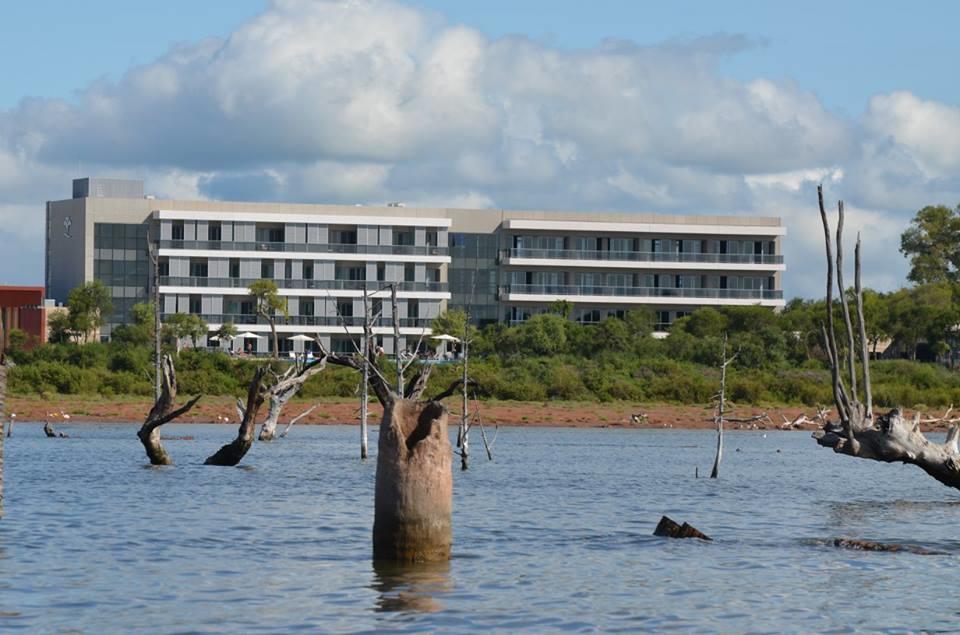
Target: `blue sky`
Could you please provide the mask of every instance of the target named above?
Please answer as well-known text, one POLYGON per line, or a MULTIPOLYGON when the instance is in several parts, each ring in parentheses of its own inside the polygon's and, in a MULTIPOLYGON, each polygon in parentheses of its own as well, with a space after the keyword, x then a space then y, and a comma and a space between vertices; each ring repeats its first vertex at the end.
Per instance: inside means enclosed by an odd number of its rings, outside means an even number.
MULTIPOLYGON (((743 34, 757 45, 724 65, 724 70, 740 80, 758 76, 790 78, 815 91, 828 106, 858 115, 872 94, 904 89, 926 98, 953 103, 960 101, 960 83, 953 81, 960 45, 956 32, 960 11, 958 2, 929 0, 922 3, 858 0, 786 2, 755 0, 643 2, 635 0, 414 0, 408 4, 441 14, 450 21, 467 24, 492 37, 521 34, 555 46, 574 48, 591 47, 611 37, 649 45, 674 38, 692 38, 715 33, 743 34)), ((7 2, 0 4, 0 107, 9 107, 27 96, 65 96, 102 76, 117 78, 132 65, 145 63, 164 53, 173 44, 228 34, 237 26, 266 8, 265 0, 166 0, 154 3, 113 0, 7 2)))
POLYGON ((809 217, 816 182, 825 181, 829 198, 843 197, 866 239, 867 283, 882 290, 902 286, 906 264, 896 251, 899 235, 919 206, 960 201, 960 96, 953 66, 960 49, 955 33, 960 4, 953 2, 707 2, 436 0, 326 2, 306 0, 166 1, 151 3, 92 0, 82 2, 0 2, 0 248, 14 256, 0 261, 0 283, 38 283, 43 279, 42 202, 66 196, 77 173, 142 177, 156 196, 333 202, 405 201, 422 205, 778 215, 788 224, 786 294, 809 296, 822 294, 817 226, 809 217))

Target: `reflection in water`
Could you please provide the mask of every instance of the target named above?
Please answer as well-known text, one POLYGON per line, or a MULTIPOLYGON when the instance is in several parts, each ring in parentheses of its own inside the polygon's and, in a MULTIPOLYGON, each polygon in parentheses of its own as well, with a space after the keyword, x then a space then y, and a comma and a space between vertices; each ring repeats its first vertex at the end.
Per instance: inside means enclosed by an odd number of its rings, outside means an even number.
POLYGON ((402 563, 373 561, 373 576, 371 588, 378 593, 376 611, 393 612, 434 613, 444 608, 436 597, 451 590, 452 586, 449 573, 450 566, 449 561, 429 563, 402 563))

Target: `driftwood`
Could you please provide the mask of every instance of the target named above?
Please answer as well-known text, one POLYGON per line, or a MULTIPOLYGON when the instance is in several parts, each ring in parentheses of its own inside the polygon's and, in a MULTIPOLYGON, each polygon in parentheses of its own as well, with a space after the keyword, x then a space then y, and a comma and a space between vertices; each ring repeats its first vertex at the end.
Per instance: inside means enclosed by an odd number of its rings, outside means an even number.
POLYGON ((279 438, 285 438, 288 434, 292 426, 308 415, 319 406, 315 404, 302 413, 291 419, 286 426, 283 431, 279 434, 279 438))
POLYGON ((796 429, 808 424, 821 425, 825 424, 828 420, 830 411, 822 407, 818 407, 818 412, 812 418, 803 413, 799 415, 792 420, 788 420, 784 415, 780 415, 784 422, 778 427, 782 430, 789 430, 796 429))
POLYGON ((931 417, 923 418, 921 414, 920 423, 923 425, 952 425, 960 423, 960 416, 950 417, 954 407, 952 404, 947 408, 943 415, 939 417, 931 417))
POLYGON ((137 434, 143 445, 152 465, 172 465, 172 460, 161 443, 159 428, 164 424, 175 419, 189 411, 199 400, 201 396, 197 395, 180 408, 174 409, 178 389, 174 365, 171 355, 165 355, 162 360, 161 368, 162 380, 162 387, 160 395, 149 413, 145 422, 137 434))
POLYGON ((704 534, 686 522, 681 525, 664 515, 659 522, 655 530, 653 535, 661 537, 680 538, 698 538, 707 541, 713 541, 710 537, 704 534))
POLYGON ((256 371, 248 389, 247 399, 237 436, 235 440, 221 447, 217 452, 206 459, 204 465, 235 466, 241 461, 253 443, 256 416, 264 400, 266 390, 263 385, 263 379, 267 371, 267 367, 261 366, 256 371))
MULTIPOLYGON (((266 392, 266 399, 268 403, 268 414, 261 427, 258 439, 260 441, 269 441, 274 439, 276 435, 276 429, 282 409, 300 390, 305 382, 314 375, 322 371, 326 365, 326 358, 321 356, 317 361, 303 366, 292 364, 285 374, 276 378, 275 382, 266 392)), ((242 420, 241 406, 238 405, 238 412, 242 420)))
POLYGON ((868 343, 865 333, 861 281, 861 242, 858 234, 855 251, 855 292, 858 329, 853 327, 842 279, 842 236, 844 213, 842 200, 838 205, 838 225, 836 231, 837 253, 835 263, 832 253, 830 225, 824 207, 822 185, 818 190, 819 208, 824 232, 827 263, 826 323, 821 329, 830 364, 833 396, 838 418, 825 423, 813 436, 820 445, 831 448, 838 453, 860 458, 886 462, 899 462, 915 465, 943 484, 960 490, 960 451, 958 447, 960 427, 953 425, 948 432, 946 442, 942 444, 930 442, 920 431, 920 418, 916 417, 912 422, 905 421, 899 408, 877 417, 873 412, 869 365, 868 343), (834 328, 833 274, 836 270, 847 344, 846 357, 838 345, 834 328), (855 361, 858 355, 861 371, 859 392, 855 361), (845 365, 848 377, 842 377, 845 365))
POLYGON ((836 538, 833 542, 834 547, 855 550, 885 552, 907 552, 922 555, 947 555, 946 552, 931 550, 922 547, 897 543, 883 543, 858 539, 842 538, 836 538))

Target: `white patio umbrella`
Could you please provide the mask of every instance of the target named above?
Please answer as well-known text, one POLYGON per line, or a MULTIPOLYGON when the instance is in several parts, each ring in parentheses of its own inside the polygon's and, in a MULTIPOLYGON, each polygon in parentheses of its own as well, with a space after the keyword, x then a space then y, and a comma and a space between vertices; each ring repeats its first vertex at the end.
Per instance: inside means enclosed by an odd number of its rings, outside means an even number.
POLYGON ((299 334, 294 336, 287 338, 288 340, 295 341, 306 342, 310 342, 314 341, 314 338, 303 334, 299 334))
POLYGON ((443 341, 459 342, 460 338, 447 334, 442 334, 440 335, 431 336, 431 340, 432 339, 443 341))
POLYGON ((257 338, 262 337, 254 333, 248 331, 240 334, 235 337, 238 339, 249 339, 257 338))
POLYGON ((208 338, 212 341, 220 341, 221 338, 217 335, 213 335, 208 338))

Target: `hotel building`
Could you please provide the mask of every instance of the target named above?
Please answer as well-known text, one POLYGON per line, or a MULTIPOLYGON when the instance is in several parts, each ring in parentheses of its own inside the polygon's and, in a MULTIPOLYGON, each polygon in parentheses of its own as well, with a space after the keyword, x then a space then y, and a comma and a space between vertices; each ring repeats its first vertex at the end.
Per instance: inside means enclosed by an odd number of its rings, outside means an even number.
MULTIPOLYGON (((571 318, 590 324, 637 307, 649 307, 657 315, 658 331, 700 306, 759 305, 775 309, 784 305, 781 282, 784 267, 781 246, 785 230, 778 218, 413 208, 394 203, 383 207, 206 201, 160 200, 145 196, 140 180, 75 179, 72 199, 47 202, 46 253, 47 296, 63 302, 73 287, 98 278, 111 288, 116 310, 100 335, 108 339, 113 327, 126 321, 133 303, 149 301, 153 282, 147 240, 158 241, 160 266, 159 283, 162 314, 193 313, 201 315, 213 331, 229 320, 241 330, 267 336, 270 327, 256 315, 247 288, 254 279, 273 279, 287 303, 289 317, 280 320, 281 350, 301 351, 303 344, 287 339, 296 334, 320 335, 335 350, 351 350, 350 337, 362 331, 364 291, 397 284, 402 347, 412 347, 437 315, 448 308, 467 308, 475 323, 517 323, 548 309, 558 299, 572 304, 571 318)), ((393 332, 389 290, 380 290, 371 301, 383 317, 374 330, 381 336, 393 332)), ((269 336, 245 341, 262 354, 272 346, 269 336)), ((392 337, 382 338, 387 353, 392 353, 392 337)))

